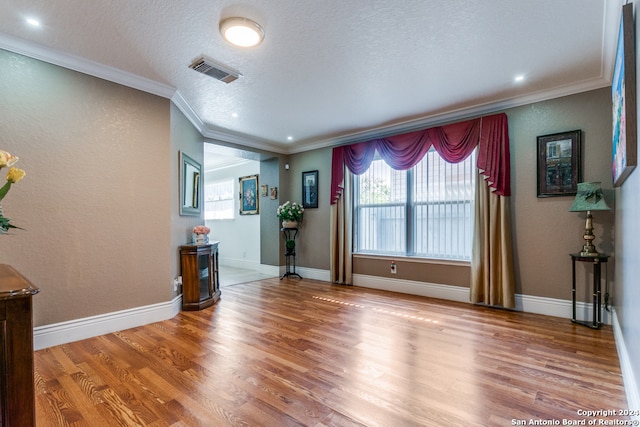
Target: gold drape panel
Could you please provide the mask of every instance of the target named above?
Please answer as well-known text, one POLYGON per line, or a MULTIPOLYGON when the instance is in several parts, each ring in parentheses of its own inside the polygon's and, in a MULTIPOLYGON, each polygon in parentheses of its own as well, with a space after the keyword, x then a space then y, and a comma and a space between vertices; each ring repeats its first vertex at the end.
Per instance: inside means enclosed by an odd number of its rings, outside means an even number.
POLYGON ((474 303, 481 303, 493 306, 501 306, 507 308, 515 308, 515 283, 512 253, 511 216, 510 209, 510 197, 496 195, 492 192, 485 179, 481 175, 476 178, 476 194, 473 247, 472 254, 470 300, 474 303))
POLYGON ((331 248, 330 273, 332 282, 347 285, 352 285, 352 201, 351 197, 352 187, 352 176, 350 172, 345 171, 341 194, 337 202, 331 205, 330 229, 331 237, 331 248))

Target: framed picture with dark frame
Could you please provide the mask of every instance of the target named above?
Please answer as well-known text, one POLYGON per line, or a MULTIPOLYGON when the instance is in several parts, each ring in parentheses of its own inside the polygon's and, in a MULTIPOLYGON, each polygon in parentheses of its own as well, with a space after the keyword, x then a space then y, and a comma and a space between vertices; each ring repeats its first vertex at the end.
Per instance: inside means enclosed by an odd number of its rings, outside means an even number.
POLYGON ((201 178, 202 168, 200 163, 180 150, 179 152, 179 168, 180 172, 179 179, 179 197, 180 201, 179 210, 179 215, 190 216, 199 216, 202 210, 200 201, 202 196, 201 185, 201 178))
POLYGON ((259 213, 258 180, 258 175, 239 177, 240 200, 240 207, 239 211, 240 215, 251 215, 259 213))
POLYGON ((310 208, 318 208, 318 171, 317 170, 313 171, 302 172, 302 205, 305 209, 310 208))
POLYGON ((582 179, 581 156, 581 130, 571 131, 547 135, 537 137, 537 197, 572 196, 577 193, 577 185, 582 179))
POLYGON ((637 165, 637 152, 636 93, 635 68, 635 38, 633 12, 633 3, 628 3, 622 7, 622 11, 612 85, 613 130, 612 141, 612 177, 614 187, 618 187, 622 184, 637 165))

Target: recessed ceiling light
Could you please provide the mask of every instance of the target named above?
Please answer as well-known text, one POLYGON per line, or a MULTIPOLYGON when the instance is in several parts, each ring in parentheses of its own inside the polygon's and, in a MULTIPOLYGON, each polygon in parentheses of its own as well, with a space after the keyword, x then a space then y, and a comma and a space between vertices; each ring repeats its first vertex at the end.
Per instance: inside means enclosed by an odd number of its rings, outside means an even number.
POLYGON ((39 20, 29 17, 31 18, 26 18, 26 22, 31 26, 36 27, 40 27, 41 24, 39 20))
POLYGON ((292 136, 288 136, 287 139, 289 141, 293 141, 293 137, 292 136))
POLYGON ((260 44, 264 38, 264 32, 261 26, 255 22, 249 19, 240 17, 233 17, 222 20, 220 23, 219 29, 225 40, 234 45, 242 47, 251 47, 260 44))
POLYGON ((230 115, 234 118, 237 118, 238 117, 238 113, 234 112, 230 115))
POLYGON ((514 81, 516 82, 520 82, 524 81, 525 76, 523 75, 518 75, 514 77, 514 81))

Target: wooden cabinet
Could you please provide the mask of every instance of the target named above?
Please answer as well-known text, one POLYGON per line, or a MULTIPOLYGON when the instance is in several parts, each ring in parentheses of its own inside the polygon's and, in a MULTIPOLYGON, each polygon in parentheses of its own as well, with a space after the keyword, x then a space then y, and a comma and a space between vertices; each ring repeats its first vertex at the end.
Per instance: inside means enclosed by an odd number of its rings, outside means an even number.
POLYGON ((213 305, 220 297, 218 266, 218 241, 206 244, 186 245, 180 247, 182 286, 183 291, 182 306, 183 310, 200 310, 213 305))
POLYGON ((33 344, 32 296, 40 290, 35 287, 25 278, 10 266, 5 264, 0 264, 0 426, 27 426, 31 427, 35 425, 34 363, 33 344))

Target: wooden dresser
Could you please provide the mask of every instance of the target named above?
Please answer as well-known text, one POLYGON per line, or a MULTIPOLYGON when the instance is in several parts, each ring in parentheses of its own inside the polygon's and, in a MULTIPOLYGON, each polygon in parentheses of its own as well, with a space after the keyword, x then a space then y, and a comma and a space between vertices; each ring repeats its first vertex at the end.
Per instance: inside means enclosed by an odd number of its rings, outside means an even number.
POLYGON ((33 338, 32 296, 39 292, 27 279, 10 266, 5 264, 0 264, 0 426, 25 426, 34 427, 35 421, 34 367, 33 338))

